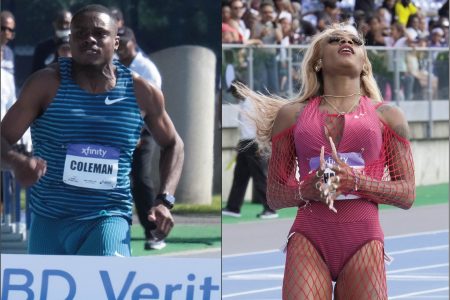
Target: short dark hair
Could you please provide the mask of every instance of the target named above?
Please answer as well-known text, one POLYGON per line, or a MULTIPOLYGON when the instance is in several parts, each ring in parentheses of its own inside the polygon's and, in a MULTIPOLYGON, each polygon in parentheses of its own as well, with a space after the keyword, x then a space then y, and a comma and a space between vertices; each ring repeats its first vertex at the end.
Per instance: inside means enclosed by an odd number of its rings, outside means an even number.
POLYGON ((88 12, 92 12, 103 13, 107 14, 111 19, 116 20, 115 16, 113 14, 110 9, 102 5, 95 4, 91 4, 83 7, 76 12, 73 16, 72 21, 73 22, 80 16, 88 12))
POLYGON ((124 20, 123 14, 121 10, 119 8, 115 7, 111 7, 110 9, 112 14, 116 20, 117 21, 124 20))
POLYGON ((124 26, 118 32, 118 36, 120 37, 120 41, 126 41, 124 42, 133 41, 135 44, 136 42, 136 41, 134 33, 132 29, 128 27, 124 26))

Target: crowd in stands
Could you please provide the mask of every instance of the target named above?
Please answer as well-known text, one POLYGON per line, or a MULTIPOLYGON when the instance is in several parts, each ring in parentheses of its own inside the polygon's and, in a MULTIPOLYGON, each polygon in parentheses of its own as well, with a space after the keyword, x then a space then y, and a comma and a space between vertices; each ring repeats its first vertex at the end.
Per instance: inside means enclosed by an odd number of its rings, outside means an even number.
MULTIPOLYGON (((408 0, 222 0, 222 44, 263 45, 277 45, 281 46, 298 45, 307 45, 314 34, 323 30, 332 23, 344 23, 353 25, 364 38, 365 46, 379 46, 395 48, 411 47, 419 51, 399 50, 396 67, 400 75, 401 95, 396 95, 399 99, 414 100, 426 99, 430 91, 427 87, 431 86, 431 98, 448 99, 448 53, 433 52, 433 73, 429 75, 428 53, 419 50, 426 48, 439 48, 448 47, 449 29, 449 10, 448 1, 434 0, 415 0, 418 4, 408 0), (439 77, 447 78, 439 81, 439 77)), ((263 47, 254 51, 253 61, 255 78, 253 88, 260 91, 287 95, 288 74, 286 52, 285 48, 278 49, 263 47)), ((385 58, 386 74, 377 78, 387 100, 394 98, 393 84, 394 58, 392 52, 385 58)), ((238 55, 239 67, 246 68, 246 53, 240 51, 238 55)), ((230 63, 227 52, 225 54, 225 64, 230 63)), ((297 76, 296 71, 292 70, 293 77, 297 76)))
MULTIPOLYGON (((394 46, 395 42, 393 31, 400 30, 401 37, 407 37, 407 46, 414 46, 426 40, 426 46, 439 47, 444 47, 448 46, 449 15, 448 0, 444 3, 437 0, 432 0, 434 5, 428 5, 426 9, 419 6, 408 0, 384 0, 378 3, 374 0, 355 0, 354 4, 344 0, 305 0, 301 1, 293 0, 222 0, 222 43, 263 44, 279 44, 283 45, 298 44, 307 44, 312 36, 317 32, 322 30, 332 23, 341 22, 352 24, 364 35, 367 46, 394 46)), ((419 2, 423 4, 427 2, 419 2)))

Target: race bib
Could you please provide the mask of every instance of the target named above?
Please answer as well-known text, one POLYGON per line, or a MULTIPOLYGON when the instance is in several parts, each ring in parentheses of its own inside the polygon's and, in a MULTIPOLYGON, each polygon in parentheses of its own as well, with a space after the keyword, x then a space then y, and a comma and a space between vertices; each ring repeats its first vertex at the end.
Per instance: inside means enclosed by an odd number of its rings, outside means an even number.
MULTIPOLYGON (((351 152, 347 153, 338 153, 339 158, 348 165, 354 169, 363 169, 365 165, 365 162, 361 154, 356 152, 351 152)), ((330 156, 325 155, 325 162, 327 163, 327 167, 324 172, 324 182, 327 183, 330 178, 335 175, 334 171, 330 168, 328 166, 337 165, 336 161, 330 156)), ((309 165, 311 171, 318 169, 320 165, 320 156, 310 158, 309 165)), ((335 200, 346 200, 357 199, 360 197, 355 195, 349 194, 340 194, 335 200)))
POLYGON ((68 144, 63 176, 63 182, 69 185, 85 188, 98 189, 106 190, 115 188, 117 183, 118 163, 120 153, 118 149, 101 145, 87 144, 68 144))

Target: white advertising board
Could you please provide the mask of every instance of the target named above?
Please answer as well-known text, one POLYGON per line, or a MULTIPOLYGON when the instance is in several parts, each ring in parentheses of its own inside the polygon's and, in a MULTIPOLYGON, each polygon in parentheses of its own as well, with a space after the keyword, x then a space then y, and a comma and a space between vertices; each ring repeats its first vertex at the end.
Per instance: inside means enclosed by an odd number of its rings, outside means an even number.
POLYGON ((1 254, 1 300, 38 300, 128 300, 153 299, 176 300, 221 299, 221 259, 193 259, 160 257, 131 257, 63 256, 23 255, 1 254))

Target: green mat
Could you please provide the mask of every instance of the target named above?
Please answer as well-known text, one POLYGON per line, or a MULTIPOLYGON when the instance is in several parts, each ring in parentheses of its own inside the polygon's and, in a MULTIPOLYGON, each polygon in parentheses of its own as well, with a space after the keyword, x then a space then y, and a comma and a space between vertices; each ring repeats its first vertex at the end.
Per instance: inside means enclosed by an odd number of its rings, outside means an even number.
MULTIPOLYGON (((434 185, 422 186, 416 187, 416 199, 413 207, 428 205, 440 204, 449 202, 449 183, 434 185)), ((247 202, 245 202, 241 210, 241 217, 237 218, 226 216, 222 216, 222 223, 226 224, 253 221, 266 221, 257 218, 256 215, 262 211, 262 204, 254 204, 247 202)), ((278 211, 279 217, 282 218, 294 218, 297 212, 297 208, 286 208, 278 211)), ((395 209, 395 207, 387 205, 380 205, 380 209, 395 209)), ((223 202, 223 206, 227 205, 223 202)))
POLYGON ((221 248, 221 228, 220 224, 208 225, 210 224, 194 225, 189 225, 181 224, 175 226, 166 241, 167 245, 163 250, 144 250, 145 237, 143 228, 138 224, 133 224, 131 230, 131 242, 132 256, 158 255, 183 251, 204 250, 206 249, 221 248))

